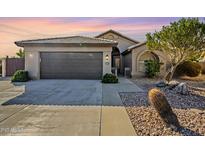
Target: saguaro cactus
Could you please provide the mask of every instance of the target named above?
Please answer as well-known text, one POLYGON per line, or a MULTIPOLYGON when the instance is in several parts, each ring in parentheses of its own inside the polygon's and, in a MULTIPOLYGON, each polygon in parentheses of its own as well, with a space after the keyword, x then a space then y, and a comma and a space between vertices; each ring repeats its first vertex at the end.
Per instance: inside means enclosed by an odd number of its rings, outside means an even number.
POLYGON ((165 96, 159 89, 153 88, 148 93, 148 99, 150 104, 154 107, 161 118, 167 127, 171 127, 172 129, 177 130, 180 128, 180 125, 176 115, 172 110, 172 109, 167 100, 165 96))

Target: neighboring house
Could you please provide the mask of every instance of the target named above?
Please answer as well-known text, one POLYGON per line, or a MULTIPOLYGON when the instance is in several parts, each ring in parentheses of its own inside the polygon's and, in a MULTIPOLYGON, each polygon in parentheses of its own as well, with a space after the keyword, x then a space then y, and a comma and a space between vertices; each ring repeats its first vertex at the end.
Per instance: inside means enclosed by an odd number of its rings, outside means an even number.
POLYGON ((146 43, 141 43, 117 32, 112 30, 109 30, 95 37, 96 38, 82 36, 78 36, 62 37, 42 39, 30 40, 18 41, 14 43, 20 47, 24 47, 25 55, 25 68, 29 73, 30 77, 34 79, 100 79, 103 75, 107 73, 111 73, 112 68, 116 68, 119 74, 123 74, 125 69, 126 68, 130 68, 132 76, 140 76, 144 75, 144 60, 149 59, 155 59, 163 62, 163 66, 161 68, 161 72, 163 75, 166 71, 166 56, 159 52, 149 52, 146 48, 146 43))

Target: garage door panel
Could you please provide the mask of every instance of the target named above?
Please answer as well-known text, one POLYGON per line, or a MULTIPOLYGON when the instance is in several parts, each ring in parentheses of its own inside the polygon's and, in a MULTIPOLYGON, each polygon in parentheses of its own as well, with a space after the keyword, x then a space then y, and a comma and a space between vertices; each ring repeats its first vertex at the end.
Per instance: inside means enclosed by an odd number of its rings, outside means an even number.
POLYGON ((89 58, 94 60, 99 59, 97 60, 101 59, 101 56, 96 56, 100 54, 98 53, 52 53, 48 52, 50 53, 43 53, 43 55, 41 56, 46 57, 50 56, 49 57, 48 61, 49 60, 62 60, 66 59, 75 60, 85 60, 85 58, 86 58, 90 57, 89 58))
POLYGON ((54 79, 100 79, 102 75, 102 53, 72 53, 68 52, 64 53, 42 52, 41 55, 41 68, 40 70, 41 78, 54 79))
MULTIPOLYGON (((76 74, 71 74, 73 73, 68 74, 66 73, 64 74, 43 74, 41 78, 43 79, 76 79, 76 74), (48 77, 49 75, 49 78, 48 77)), ((82 74, 82 75, 77 77, 77 79, 99 79, 102 77, 96 78, 96 74, 95 73, 93 74, 82 74)))
MULTIPOLYGON (((68 66, 66 65, 73 66, 77 66, 75 67, 82 66, 84 64, 88 65, 89 66, 93 66, 91 65, 96 64, 99 63, 97 62, 102 60, 93 60, 91 61, 93 62, 88 62, 88 60, 85 61, 81 60, 68 60, 70 61, 61 59, 62 63, 58 66, 62 65, 60 66, 68 66)), ((52 61, 46 61, 52 64, 53 65, 60 62, 58 61, 60 60, 52 60, 54 61, 50 60, 52 61)))
POLYGON ((82 71, 78 70, 74 71, 69 71, 69 72, 64 70, 55 72, 57 70, 48 71, 44 71, 44 73, 41 73, 41 75, 46 74, 56 74, 58 73, 63 74, 67 74, 65 73, 70 74, 77 74, 75 73, 84 74, 98 74, 96 73, 101 74, 101 71, 96 71, 92 69, 86 69, 86 71, 82 71), (53 73, 54 72, 56 73, 53 73), (87 73, 88 72, 90 73, 87 73))

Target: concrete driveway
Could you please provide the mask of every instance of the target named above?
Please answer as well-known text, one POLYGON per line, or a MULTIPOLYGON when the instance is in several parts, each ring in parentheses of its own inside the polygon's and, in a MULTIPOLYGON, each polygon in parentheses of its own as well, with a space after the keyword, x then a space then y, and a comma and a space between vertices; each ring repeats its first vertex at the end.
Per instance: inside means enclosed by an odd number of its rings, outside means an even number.
POLYGON ((15 105, 13 104, 30 105, 101 105, 102 103, 102 85, 100 81, 98 80, 35 80, 37 81, 32 81, 24 83, 25 84, 19 83, 14 83, 14 87, 7 90, 6 92, 16 91, 17 90, 22 91, 21 95, 18 96, 5 102, 4 105, 15 105))
POLYGON ((141 90, 137 86, 126 79, 120 79, 120 83, 115 85, 111 84, 102 85, 100 81, 90 80, 44 80, 32 81, 25 83, 12 84, 9 80, 0 81, 0 135, 86 135, 92 135, 96 136, 101 135, 135 135, 134 129, 124 107, 119 97, 118 92, 136 92, 141 90))

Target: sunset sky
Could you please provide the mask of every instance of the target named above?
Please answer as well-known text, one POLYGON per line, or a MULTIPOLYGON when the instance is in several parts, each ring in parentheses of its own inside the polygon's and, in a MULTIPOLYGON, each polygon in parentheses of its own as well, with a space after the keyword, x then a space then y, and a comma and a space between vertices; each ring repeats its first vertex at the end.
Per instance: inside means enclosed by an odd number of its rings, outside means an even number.
POLYGON ((19 49, 14 43, 14 41, 28 39, 43 38, 59 36, 79 35, 94 36, 103 32, 107 30, 112 29, 120 32, 136 40, 141 41, 145 41, 145 34, 148 32, 153 32, 160 29, 164 25, 166 25, 173 21, 179 20, 179 18, 172 18, 174 17, 166 18, 138 18, 140 17, 132 18, 99 18, 101 17, 93 18, 76 18, 78 17, 58 18, 4 18, 1 17, 0 20, 0 57, 5 57, 6 55, 11 56, 15 56, 15 54, 19 49))

